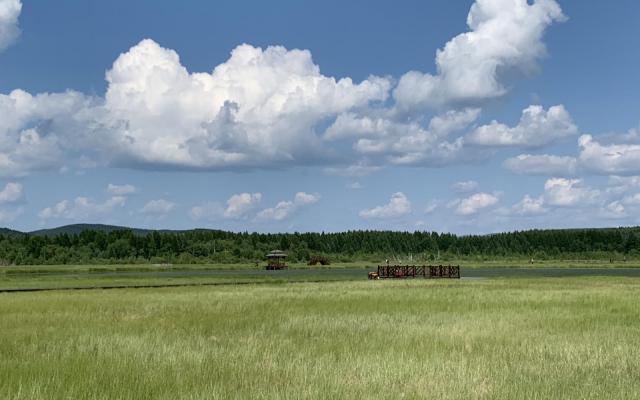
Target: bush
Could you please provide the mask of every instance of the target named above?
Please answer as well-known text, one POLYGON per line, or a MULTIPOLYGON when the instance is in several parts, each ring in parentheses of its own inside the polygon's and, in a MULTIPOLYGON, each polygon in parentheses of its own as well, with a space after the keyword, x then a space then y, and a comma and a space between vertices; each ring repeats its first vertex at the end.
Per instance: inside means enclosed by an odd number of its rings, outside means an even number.
POLYGON ((325 265, 330 265, 330 260, 325 256, 320 255, 316 255, 311 257, 308 263, 308 265, 316 265, 319 263, 324 266, 325 265))

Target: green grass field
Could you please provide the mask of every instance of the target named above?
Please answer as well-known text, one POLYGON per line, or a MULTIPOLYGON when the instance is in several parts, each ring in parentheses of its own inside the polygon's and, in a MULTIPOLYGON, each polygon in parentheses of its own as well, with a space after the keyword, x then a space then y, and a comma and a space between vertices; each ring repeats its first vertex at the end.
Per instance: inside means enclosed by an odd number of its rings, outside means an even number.
POLYGON ((640 398, 640 277, 579 277, 575 278, 505 278, 444 281, 352 281, 309 283, 233 285, 155 289, 128 289, 0 294, 0 399, 275 399, 326 398, 543 399, 619 399, 640 398))
MULTIPOLYGON (((240 283, 273 283, 335 281, 353 281, 366 279, 367 273, 376 269, 376 264, 368 262, 354 262, 312 267, 302 264, 292 264, 288 270, 278 271, 266 271, 262 265, 248 264, 149 265, 140 264, 126 265, 66 265, 10 266, 0 267, 0 292, 9 289, 32 288, 56 288, 127 287, 143 285, 210 285, 240 283)), ((640 277, 640 265, 633 262, 624 262, 613 263, 598 261, 553 261, 531 264, 526 261, 502 261, 475 263, 451 262, 451 264, 462 265, 462 277, 485 278, 508 277, 566 277, 599 275, 600 276, 625 276, 640 277)))
MULTIPOLYGON (((247 270, 263 270, 265 263, 249 263, 232 263, 230 264, 92 264, 78 265, 74 264, 60 265, 34 265, 0 266, 0 277, 4 274, 30 274, 53 273, 72 273, 93 272, 91 273, 134 271, 143 272, 172 271, 234 270, 242 271, 247 270)), ((531 265, 526 259, 503 259, 505 260, 481 261, 456 260, 436 262, 428 262, 427 264, 443 264, 460 265, 468 269, 481 268, 516 268, 521 267, 536 268, 640 268, 640 261, 634 260, 626 261, 616 260, 612 262, 605 260, 553 260, 537 261, 531 265)), ((367 261, 355 261, 351 262, 335 262, 327 266, 316 266, 313 268, 326 269, 359 268, 374 269, 378 263, 367 261)), ((311 268, 306 263, 288 263, 289 269, 298 270, 311 268)), ((396 263, 405 265, 414 264, 426 264, 420 261, 413 262, 406 260, 396 263)))

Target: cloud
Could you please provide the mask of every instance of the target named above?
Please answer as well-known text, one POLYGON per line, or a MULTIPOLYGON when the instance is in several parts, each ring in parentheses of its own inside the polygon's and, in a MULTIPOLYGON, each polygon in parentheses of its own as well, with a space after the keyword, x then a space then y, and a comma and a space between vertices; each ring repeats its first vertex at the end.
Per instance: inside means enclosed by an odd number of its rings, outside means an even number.
POLYGON ((0 204, 7 204, 20 202, 24 197, 23 188, 23 184, 11 182, 6 184, 6 186, 0 192, 0 204))
POLYGON ((475 145, 501 147, 511 146, 520 147, 541 147, 552 143, 560 139, 577 134, 577 129, 569 114, 562 105, 550 107, 546 112, 542 106, 532 105, 522 111, 521 119, 516 127, 510 127, 494 120, 490 124, 479 127, 466 137, 467 142, 475 145))
POLYGON ((424 213, 426 214, 430 214, 434 212, 440 205, 440 202, 436 200, 431 200, 424 209, 424 213))
MULTIPOLYGON (((227 201, 226 208, 216 202, 209 202, 192 207, 189 213, 190 217, 195 220, 217 220, 222 218, 231 219, 247 218, 252 211, 256 209, 262 199, 262 193, 242 193, 231 196, 227 201)), ((290 201, 282 201, 277 203, 275 207, 263 209, 257 213, 255 219, 259 221, 270 220, 280 221, 289 218, 301 208, 315 203, 319 201, 320 195, 303 192, 299 192, 294 195, 294 199, 290 201)))
POLYGON ((589 218, 618 219, 625 218, 640 210, 640 194, 625 194, 639 186, 638 179, 632 178, 610 177, 606 190, 597 189, 589 186, 581 179, 571 179, 554 177, 546 180, 543 194, 537 197, 525 195, 523 199, 508 209, 501 210, 503 216, 538 216, 553 211, 562 219, 562 215, 573 220, 577 218, 578 214, 566 214, 572 211, 579 210, 580 215, 584 215, 586 222, 589 218))
POLYGON ((580 149, 579 160, 582 167, 595 174, 610 175, 635 175, 640 174, 640 144, 602 144, 598 142, 590 135, 584 135, 579 138, 578 142, 580 149))
POLYGON ((303 192, 299 192, 295 194, 294 199, 294 203, 297 205, 306 205, 313 204, 319 201, 320 197, 318 194, 310 194, 303 192))
POLYGON ((405 194, 401 192, 397 192, 392 195, 388 204, 360 211, 359 216, 365 219, 391 219, 401 217, 410 213, 411 211, 411 203, 408 199, 405 194))
POLYGON ((341 176, 346 177, 351 177, 353 178, 366 176, 381 170, 382 169, 380 166, 376 166, 368 165, 360 163, 360 164, 351 165, 346 167, 328 167, 324 169, 324 172, 329 175, 341 176))
POLYGON ((599 213, 601 217, 612 219, 617 219, 629 217, 624 206, 620 201, 614 201, 609 203, 600 209, 599 213))
POLYGON ((598 198, 600 192, 585 185, 582 179, 551 178, 546 181, 544 186, 545 192, 544 197, 546 203, 553 206, 566 207, 582 205, 592 203, 598 198))
POLYGON ((118 185, 112 184, 108 184, 107 188, 107 192, 113 195, 116 195, 123 196, 135 193, 137 191, 136 187, 130 184, 118 185))
POLYGON ((97 203, 86 197, 77 197, 74 201, 66 200, 61 201, 53 206, 43 209, 38 215, 41 219, 64 218, 62 219, 85 220, 94 217, 109 214, 119 207, 123 207, 126 202, 126 198, 122 196, 114 196, 101 203, 97 203))
POLYGON ((214 202, 209 202, 192 207, 189 213, 190 217, 195 220, 215 220, 219 218, 224 215, 225 209, 220 203, 214 202))
MULTIPOLYGON (((367 116, 354 113, 344 113, 339 115, 331 126, 325 131, 324 140, 336 140, 348 138, 378 137, 391 136, 401 136, 408 132, 424 130, 416 123, 412 124, 400 123, 393 120, 391 115, 381 115, 367 116)), ((443 138, 454 132, 461 130, 477 119, 480 113, 480 109, 476 108, 465 108, 461 110, 450 110, 446 112, 435 116, 429 121, 428 132, 435 138, 443 138)))
POLYGON ((315 131, 316 125, 340 114, 383 101, 388 97, 391 83, 387 78, 372 77, 356 84, 349 78, 337 79, 322 75, 307 50, 288 50, 277 45, 263 49, 244 44, 235 48, 227 61, 215 67, 211 73, 191 73, 182 65, 177 52, 162 47, 150 39, 145 39, 118 57, 106 74, 108 87, 104 98, 89 97, 77 92, 32 95, 19 89, 0 97, 0 114, 8 117, 0 121, 0 174, 8 176, 24 175, 34 171, 61 167, 84 160, 94 160, 94 165, 140 168, 204 169, 208 170, 300 165, 319 162, 327 155, 315 131))
POLYGON ((11 45, 18 37, 20 33, 20 30, 18 26, 18 19, 22 9, 22 4, 20 0, 0 0, 0 52, 1 52, 11 45))
POLYGON ((506 76, 513 75, 514 71, 526 74, 535 71, 538 60, 547 54, 542 38, 547 27, 556 21, 563 21, 565 18, 559 5, 553 0, 536 0, 531 4, 526 0, 477 0, 471 8, 466 21, 470 31, 456 36, 436 53, 437 74, 433 75, 415 71, 403 75, 393 93, 399 109, 404 110, 419 109, 459 103, 471 103, 504 95, 508 91, 504 83, 506 76))
MULTIPOLYGON (((401 78, 390 100, 394 83, 392 78, 371 76, 360 82, 323 75, 308 50, 287 49, 279 45, 260 48, 243 43, 232 50, 228 59, 207 72, 188 72, 176 51, 164 47, 150 39, 145 39, 118 56, 106 73, 107 89, 103 97, 73 92, 32 94, 19 90, 0 95, 0 115, 7 116, 0 121, 0 176, 21 176, 40 170, 104 167, 174 170, 240 170, 322 164, 330 175, 361 176, 376 171, 386 164, 398 165, 441 166, 456 162, 473 162, 491 155, 492 149, 469 148, 464 139, 455 135, 465 129, 479 117, 480 109, 476 101, 498 96, 506 91, 502 78, 514 70, 528 72, 545 53, 542 37, 547 26, 564 18, 555 0, 538 0, 530 4, 525 0, 476 0, 468 15, 470 31, 453 38, 437 55, 438 74, 433 75, 410 72, 401 78), (422 106, 447 104, 454 108, 438 108, 438 114, 429 119, 422 106)), ((541 140, 502 125, 514 143, 526 139, 529 146, 541 140)), ((534 122, 562 128, 561 122, 543 122, 561 113, 552 107, 534 122)))
POLYGON ((114 128, 116 141, 129 162, 201 169, 212 169, 234 166, 252 167, 279 164, 304 163, 319 156, 320 145, 314 133, 314 126, 322 120, 387 98, 391 83, 386 79, 373 77, 357 84, 348 78, 338 80, 322 75, 308 50, 288 50, 277 45, 263 49, 244 44, 235 48, 227 61, 215 67, 212 73, 189 73, 181 63, 177 52, 162 47, 147 38, 119 57, 107 73, 108 85, 105 108, 114 128))
POLYGON ((146 203, 140 211, 145 214, 152 214, 161 215, 166 214, 172 211, 175 207, 175 203, 162 199, 158 199, 156 200, 152 200, 146 203))
POLYGON ((227 201, 227 207, 225 211, 224 209, 223 216, 226 218, 239 218, 244 216, 250 211, 254 209, 260 202, 262 198, 262 193, 242 193, 240 194, 236 194, 230 197, 227 201))
POLYGON ((11 210, 6 210, 0 209, 0 223, 5 224, 13 222, 16 219, 21 216, 24 212, 24 208, 22 207, 18 207, 18 208, 11 210))
POLYGON ((507 169, 517 174, 528 175, 557 176, 575 176, 577 169, 577 159, 574 157, 550 155, 545 154, 539 155, 522 154, 504 161, 503 166, 507 169))
POLYGON ((449 201, 445 204, 445 206, 447 209, 451 209, 458 206, 460 204, 461 200, 462 199, 457 198, 449 201))
MULTIPOLYGON (((613 218, 616 213, 621 215, 622 205, 625 201, 614 200, 603 206, 606 199, 605 193, 598 189, 591 188, 581 179, 571 179, 555 177, 546 180, 544 187, 544 193, 536 198, 526 194, 522 200, 514 205, 507 211, 505 215, 511 215, 532 216, 544 214, 548 212, 552 209, 556 210, 562 208, 568 209, 587 208, 598 213, 599 216, 607 218, 613 218), (600 208, 593 208, 596 206, 600 208)), ((610 193, 617 196, 621 193, 616 193, 613 191, 610 193)))
POLYGON ((599 140, 603 143, 608 144, 640 144, 640 129, 632 128, 627 132, 623 134, 617 133, 606 133, 598 135, 599 140))
POLYGON ((457 206, 455 213, 458 215, 463 215, 463 216, 476 214, 479 211, 486 208, 494 205, 498 203, 499 199, 495 196, 491 194, 485 193, 476 193, 469 197, 461 200, 457 206))
POLYGON ((321 197, 317 194, 310 194, 303 192, 299 192, 295 194, 293 201, 280 201, 275 207, 264 209, 257 214, 256 219, 264 221, 269 220, 280 221, 289 218, 302 207, 316 203, 321 197))
POLYGON ((625 196, 622 201, 623 204, 628 205, 636 206, 640 206, 640 193, 636 193, 636 194, 625 196))
POLYGON ((467 180, 469 181, 465 181, 457 182, 451 185, 451 189, 457 193, 466 193, 471 192, 477 189, 479 185, 478 186, 478 182, 471 180, 467 180))
POLYGON ((6 95, 0 94, 0 171, 0 176, 22 176, 34 171, 58 169, 70 163, 83 168, 94 166, 110 152, 109 144, 104 141, 98 128, 89 123, 97 100, 72 91, 52 94, 45 93, 34 96, 24 91, 17 89, 6 95))
POLYGON ((620 195, 636 189, 640 187, 640 176, 609 176, 606 189, 607 193, 615 195, 620 195))
POLYGON ((226 207, 218 202, 208 202, 192 207, 189 213, 190 217, 195 220, 200 220, 204 219, 213 221, 221 219, 238 219, 245 218, 260 204, 262 197, 262 193, 242 193, 232 195, 226 202, 226 207))
POLYGON ((262 210, 257 215, 257 220, 271 220, 280 221, 285 219, 289 217, 293 214, 296 209, 296 207, 294 203, 290 201, 280 201, 275 207, 262 210))
POLYGON ((354 151, 362 156, 375 158, 385 162, 397 165, 415 165, 440 166, 448 164, 454 161, 473 157, 466 153, 461 138, 449 140, 449 135, 464 128, 477 119, 481 110, 474 108, 466 108, 461 110, 450 111, 434 116, 426 129, 418 121, 400 122, 386 116, 373 116, 350 113, 341 114, 327 130, 324 139, 328 141, 351 139, 353 143, 352 147, 354 151))
POLYGON ((519 202, 515 204, 512 208, 513 213, 524 216, 536 215, 545 214, 548 210, 544 205, 544 200, 543 196, 541 196, 534 198, 526 194, 523 199, 519 202))

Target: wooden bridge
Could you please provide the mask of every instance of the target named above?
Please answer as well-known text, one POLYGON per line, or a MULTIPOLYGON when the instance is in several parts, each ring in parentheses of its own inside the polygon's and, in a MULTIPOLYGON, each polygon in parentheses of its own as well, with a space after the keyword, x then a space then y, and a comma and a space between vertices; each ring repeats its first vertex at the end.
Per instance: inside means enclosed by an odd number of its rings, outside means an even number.
POLYGON ((423 265, 419 266, 415 265, 386 265, 382 266, 378 266, 377 272, 369 272, 369 279, 377 279, 396 278, 396 279, 421 277, 429 279, 445 278, 456 279, 460 278, 460 266, 444 265, 423 265))

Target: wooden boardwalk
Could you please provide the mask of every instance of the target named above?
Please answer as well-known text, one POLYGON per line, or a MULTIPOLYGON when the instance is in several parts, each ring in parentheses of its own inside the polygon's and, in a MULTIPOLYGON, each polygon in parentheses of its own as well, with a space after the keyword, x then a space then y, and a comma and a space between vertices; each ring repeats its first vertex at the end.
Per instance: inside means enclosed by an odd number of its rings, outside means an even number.
POLYGON ((378 266, 377 277, 382 279, 393 278, 399 279, 404 278, 412 278, 421 277, 429 279, 445 278, 456 279, 460 278, 460 266, 444 265, 385 265, 383 266, 378 266))

